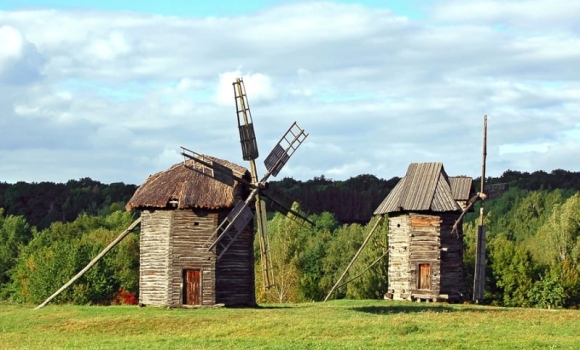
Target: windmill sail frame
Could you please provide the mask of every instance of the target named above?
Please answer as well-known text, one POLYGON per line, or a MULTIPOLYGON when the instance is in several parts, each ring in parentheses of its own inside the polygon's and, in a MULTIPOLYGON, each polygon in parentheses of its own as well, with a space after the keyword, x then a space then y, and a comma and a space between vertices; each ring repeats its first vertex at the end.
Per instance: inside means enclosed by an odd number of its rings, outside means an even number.
POLYGON ((244 83, 242 78, 238 78, 233 84, 236 107, 236 112, 243 159, 249 161, 257 159, 259 156, 257 141, 254 130, 253 123, 244 83))
POLYGON ((222 257, 244 228, 254 216, 252 212, 248 207, 254 200, 257 222, 257 228, 260 239, 260 248, 265 289, 269 288, 273 279, 271 264, 269 257, 266 210, 265 203, 261 198, 262 195, 278 205, 286 213, 291 213, 309 223, 314 224, 296 211, 276 199, 274 195, 266 194, 267 180, 270 176, 277 176, 281 170, 308 135, 295 121, 265 159, 266 174, 260 179, 258 178, 255 160, 259 155, 256 136, 243 79, 238 77, 233 83, 237 120, 243 159, 250 163, 251 182, 235 176, 228 170, 197 153, 186 148, 182 147, 182 155, 202 165, 201 169, 190 168, 224 183, 233 185, 234 179, 253 189, 244 201, 239 201, 228 215, 220 224, 206 244, 209 250, 214 252, 219 260, 222 257))

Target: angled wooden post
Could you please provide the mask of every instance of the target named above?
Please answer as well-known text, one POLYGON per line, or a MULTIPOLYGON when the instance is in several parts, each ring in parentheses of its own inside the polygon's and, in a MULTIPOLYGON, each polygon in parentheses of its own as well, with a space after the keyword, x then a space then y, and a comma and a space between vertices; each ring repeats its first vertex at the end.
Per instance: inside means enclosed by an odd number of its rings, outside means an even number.
MULTIPOLYGON (((480 219, 477 232, 476 251, 476 258, 474 274, 473 300, 477 303, 484 300, 485 278, 485 270, 486 238, 486 229, 484 223, 484 203, 485 195, 482 198, 480 210, 480 219)), ((487 144, 487 114, 484 118, 483 141, 482 164, 482 170, 480 186, 480 193, 485 194, 485 180, 486 168, 487 144)))
POLYGON ((382 220, 384 216, 382 215, 381 215, 363 242, 361 246, 338 280, 327 295, 324 300, 324 302, 326 302, 338 286, 358 257, 370 239, 370 238, 382 220))
POLYGON ((72 284, 85 273, 103 257, 107 253, 123 239, 141 222, 141 218, 138 218, 123 232, 113 241, 105 248, 84 268, 72 278, 64 285, 52 295, 48 298, 41 304, 36 307, 35 310, 42 308, 58 295, 72 284))

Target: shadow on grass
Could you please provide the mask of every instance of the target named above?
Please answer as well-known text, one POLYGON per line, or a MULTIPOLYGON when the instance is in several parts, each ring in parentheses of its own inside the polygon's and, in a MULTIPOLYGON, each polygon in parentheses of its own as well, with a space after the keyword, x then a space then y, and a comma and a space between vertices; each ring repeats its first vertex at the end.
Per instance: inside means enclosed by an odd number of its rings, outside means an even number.
POLYGON ((378 315, 396 314, 405 313, 422 313, 426 312, 437 313, 475 312, 491 312, 506 311, 500 308, 484 308, 474 307, 470 305, 457 305, 455 306, 436 304, 427 305, 427 304, 420 305, 409 303, 409 305, 394 304, 387 304, 384 306, 369 306, 353 307, 349 310, 378 315))
POLYGON ((260 305, 260 304, 256 306, 255 309, 285 309, 294 308, 290 305, 280 304, 264 304, 260 305))

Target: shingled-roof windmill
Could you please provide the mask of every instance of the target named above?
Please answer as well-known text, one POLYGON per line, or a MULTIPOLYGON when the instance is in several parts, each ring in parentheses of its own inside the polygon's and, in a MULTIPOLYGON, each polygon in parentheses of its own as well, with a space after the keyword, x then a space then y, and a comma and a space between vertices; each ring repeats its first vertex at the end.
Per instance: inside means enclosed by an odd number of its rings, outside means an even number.
POLYGON ((291 213, 295 216, 309 222, 304 216, 292 209, 292 203, 287 201, 281 193, 269 190, 267 181, 270 176, 276 176, 308 135, 295 121, 265 159, 266 172, 263 177, 259 178, 255 161, 259 155, 253 122, 243 80, 239 77, 233 84, 239 133, 243 159, 250 163, 251 182, 235 177, 231 172, 212 161, 191 150, 182 147, 182 155, 211 169, 215 178, 220 181, 230 181, 237 180, 252 189, 246 199, 237 203, 233 209, 217 228, 208 243, 208 250, 213 251, 219 260, 254 216, 250 208, 251 203, 255 203, 257 228, 259 236, 264 288, 267 289, 273 285, 274 278, 268 251, 266 204, 263 198, 268 198, 275 209, 286 214, 291 213))
MULTIPOLYGON (((465 176, 449 177, 440 161, 430 163, 410 163, 406 174, 386 197, 374 212, 378 218, 357 252, 339 279, 327 295, 325 301, 329 298, 355 262, 381 221, 388 216, 388 248, 371 266, 379 262, 388 253, 388 288, 384 298, 394 300, 459 301, 463 298, 461 289, 463 272, 462 266, 463 248, 461 235, 451 235, 451 230, 462 210, 464 203, 470 198, 472 183, 472 179, 465 176)), ((460 221, 458 228, 461 234, 460 221)))
MULTIPOLYGON (((462 226, 464 217, 478 200, 482 200, 477 234, 476 261, 474 276, 473 300, 477 302, 483 300, 485 280, 485 260, 486 244, 484 220, 484 200, 500 197, 508 186, 504 183, 485 185, 487 135, 487 116, 484 116, 483 155, 480 191, 475 194, 472 190, 472 179, 464 176, 448 177, 443 168, 442 163, 412 163, 409 167, 407 173, 389 194, 373 214, 380 216, 355 255, 326 297, 325 302, 336 289, 349 282, 340 284, 362 251, 385 214, 389 215, 389 268, 388 275, 389 289, 385 295, 385 299, 406 300, 441 300, 458 301, 463 298, 462 293, 463 230, 462 226)), ((381 260, 381 255, 371 266, 381 260)))

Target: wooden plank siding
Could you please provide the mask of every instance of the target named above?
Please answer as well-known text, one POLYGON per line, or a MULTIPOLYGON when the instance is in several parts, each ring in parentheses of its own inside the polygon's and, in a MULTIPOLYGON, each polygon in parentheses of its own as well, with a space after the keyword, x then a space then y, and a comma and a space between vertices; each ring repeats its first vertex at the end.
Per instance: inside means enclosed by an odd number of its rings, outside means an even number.
POLYGON ((389 218, 389 231, 388 235, 389 247, 389 255, 388 278, 389 289, 387 294, 391 299, 400 300, 407 299, 410 295, 411 288, 409 274, 409 261, 408 261, 410 238, 409 233, 409 217, 406 215, 398 215, 389 218))
POLYGON ((253 253, 253 227, 251 222, 216 265, 216 254, 208 250, 208 243, 219 222, 226 216, 229 210, 171 209, 160 209, 158 210, 142 210, 142 216, 139 300, 140 304, 167 307, 179 307, 184 305, 184 270, 199 270, 201 274, 201 306, 209 306, 223 303, 227 306, 255 306, 254 268, 253 253))
POLYGON ((463 265, 463 235, 462 224, 458 225, 458 234, 452 234, 451 231, 454 224, 458 217, 458 213, 446 213, 441 216, 441 268, 442 272, 441 279, 441 287, 440 294, 447 295, 450 301, 460 301, 463 297, 463 276, 464 272, 463 265))
POLYGON ((139 303, 142 305, 152 305, 167 306, 170 304, 169 291, 169 271, 170 251, 169 252, 170 243, 171 221, 172 211, 157 211, 143 210, 141 214, 142 220, 141 224, 140 247, 140 267, 139 290, 139 303))
MULTIPOLYGON (((253 249, 254 236, 253 227, 253 220, 249 225, 243 230, 221 258, 218 260, 216 268, 216 302, 230 306, 256 306, 255 297, 254 260, 253 249)), ((220 219, 225 219, 227 212, 220 219)))
MULTIPOLYGON (((393 215, 389 218, 389 249, 388 290, 385 297, 389 299, 400 300, 413 300, 417 299, 436 300, 454 300, 462 298, 463 252, 462 236, 451 235, 451 228, 459 214, 454 212, 444 213, 420 213, 408 212, 403 214, 393 215), (429 265, 429 290, 420 288, 420 265, 429 265)), ((427 271, 427 267, 423 266, 423 271, 427 271)))
POLYGON ((171 306, 180 306, 183 302, 183 269, 198 269, 202 272, 201 289, 201 305, 212 305, 216 303, 215 294, 215 255, 207 249, 206 243, 215 229, 218 217, 218 213, 208 213, 204 211, 184 210, 173 210, 172 225, 172 230, 171 234, 172 240, 171 253, 172 251, 170 290, 171 288, 171 306))
POLYGON ((428 214, 409 213, 410 231, 409 268, 410 272, 409 276, 411 288, 411 296, 418 295, 422 295, 426 299, 438 298, 440 287, 440 220, 438 215, 428 214), (428 290, 419 289, 419 277, 420 271, 418 266, 422 264, 426 264, 430 265, 431 278, 430 283, 431 288, 428 290))

